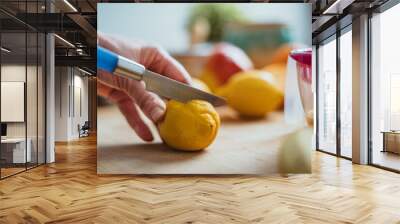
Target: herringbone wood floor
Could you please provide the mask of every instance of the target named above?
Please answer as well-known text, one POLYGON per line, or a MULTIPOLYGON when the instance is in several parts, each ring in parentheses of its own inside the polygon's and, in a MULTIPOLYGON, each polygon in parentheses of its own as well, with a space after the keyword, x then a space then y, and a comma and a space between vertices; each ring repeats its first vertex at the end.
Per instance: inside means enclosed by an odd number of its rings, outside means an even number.
POLYGON ((68 144, 58 144, 55 164, 40 167, 10 178, 0 181, 0 223, 173 223, 382 223, 400 223, 400 175, 367 166, 352 165, 349 161, 316 152, 313 159, 313 175, 295 175, 287 177, 276 176, 264 177, 236 176, 96 176, 96 139, 92 137, 68 144))

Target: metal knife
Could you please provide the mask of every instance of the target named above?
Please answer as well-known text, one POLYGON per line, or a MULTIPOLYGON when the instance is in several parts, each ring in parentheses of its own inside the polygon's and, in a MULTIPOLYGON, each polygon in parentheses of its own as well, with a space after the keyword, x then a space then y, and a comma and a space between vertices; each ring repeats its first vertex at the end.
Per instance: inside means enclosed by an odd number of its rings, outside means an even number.
POLYGON ((97 46, 97 68, 109 72, 113 74, 131 79, 140 80, 144 81, 147 90, 169 99, 173 99, 181 102, 185 102, 196 99, 208 101, 210 103, 215 106, 220 106, 226 104, 224 99, 209 93, 200 90, 185 84, 148 70, 142 65, 138 63, 117 54, 107 49, 97 46))

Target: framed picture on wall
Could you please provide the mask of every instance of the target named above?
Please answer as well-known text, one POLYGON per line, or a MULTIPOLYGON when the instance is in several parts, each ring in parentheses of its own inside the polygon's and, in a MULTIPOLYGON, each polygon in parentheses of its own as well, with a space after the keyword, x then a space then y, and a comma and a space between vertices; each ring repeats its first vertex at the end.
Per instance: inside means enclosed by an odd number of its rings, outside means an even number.
POLYGON ((1 122, 24 122, 24 114, 25 110, 24 106, 25 98, 25 82, 19 82, 1 82, 1 122))

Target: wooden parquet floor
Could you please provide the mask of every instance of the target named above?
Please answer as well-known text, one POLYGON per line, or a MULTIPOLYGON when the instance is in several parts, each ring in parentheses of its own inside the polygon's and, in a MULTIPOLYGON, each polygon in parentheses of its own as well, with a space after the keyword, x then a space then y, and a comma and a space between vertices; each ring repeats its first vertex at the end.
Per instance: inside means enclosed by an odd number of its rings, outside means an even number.
POLYGON ((348 161, 318 152, 313 157, 313 175, 292 175, 288 177, 276 176, 262 177, 244 176, 96 176, 96 144, 94 136, 75 142, 57 145, 56 163, 40 167, 7 179, 0 181, 0 223, 165 223, 374 223, 400 223, 400 175, 372 167, 355 165, 348 161))

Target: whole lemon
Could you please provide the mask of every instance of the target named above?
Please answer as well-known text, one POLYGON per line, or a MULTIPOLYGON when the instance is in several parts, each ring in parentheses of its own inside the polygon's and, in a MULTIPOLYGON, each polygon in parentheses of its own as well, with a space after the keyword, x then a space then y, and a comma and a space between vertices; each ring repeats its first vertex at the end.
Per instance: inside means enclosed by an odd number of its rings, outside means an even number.
POLYGON ((260 117, 264 116, 268 113, 277 109, 283 104, 283 93, 277 86, 276 80, 272 74, 265 71, 253 70, 251 71, 241 72, 232 77, 226 85, 220 88, 217 92, 217 94, 226 98, 228 105, 234 109, 240 114, 247 117, 260 117))
POLYGON ((204 149, 212 143, 216 136, 220 125, 220 119, 218 114, 212 105, 207 102, 199 100, 193 100, 186 103, 170 100, 167 104, 166 113, 164 119, 159 126, 159 133, 164 142, 169 146, 176 149, 187 151, 195 151, 204 149))
POLYGON ((289 134, 283 141, 280 147, 279 151, 278 168, 281 173, 311 173, 311 166, 312 144, 312 136, 313 130, 310 128, 303 128, 305 129, 298 130, 293 133, 289 134))
POLYGON ((263 68, 263 70, 264 70, 272 74, 273 74, 276 79, 278 84, 278 88, 282 91, 285 91, 286 73, 286 64, 284 63, 274 63, 276 64, 271 64, 263 68))
POLYGON ((205 68, 200 75, 200 80, 206 84, 209 88, 211 91, 215 91, 220 85, 218 81, 214 72, 209 69, 205 68))

